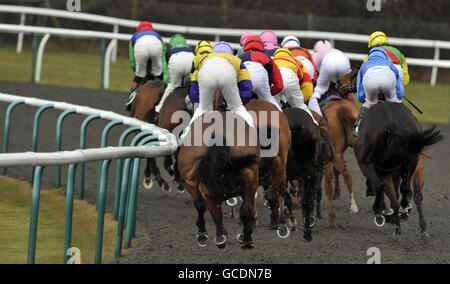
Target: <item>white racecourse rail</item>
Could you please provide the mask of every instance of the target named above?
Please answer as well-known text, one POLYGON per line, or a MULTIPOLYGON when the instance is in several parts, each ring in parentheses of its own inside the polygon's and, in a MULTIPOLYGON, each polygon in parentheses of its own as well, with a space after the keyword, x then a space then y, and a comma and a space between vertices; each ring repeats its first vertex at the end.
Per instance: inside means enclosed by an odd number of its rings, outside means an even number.
MULTIPOLYGON (((115 61, 117 44, 118 39, 128 41, 131 36, 129 35, 119 34, 119 27, 136 28, 140 21, 130 20, 91 14, 44 8, 8 5, 0 5, 0 12, 21 14, 20 26, 8 25, 4 25, 0 24, 0 31, 18 33, 19 35, 17 49, 19 53, 22 48, 23 33, 28 33, 45 34, 40 45, 36 67, 36 79, 40 79, 40 72, 43 50, 50 35, 54 35, 72 37, 93 38, 110 39, 111 42, 107 49, 105 60, 104 85, 105 90, 109 88, 109 61, 115 61), (56 29, 40 27, 25 27, 26 14, 57 17, 113 25, 113 33, 62 29, 56 29)), ((450 41, 444 41, 417 39, 390 38, 390 42, 394 45, 418 47, 435 49, 434 59, 412 58, 407 58, 409 65, 428 67, 432 67, 431 79, 430 84, 435 86, 437 78, 438 68, 450 68, 450 60, 440 60, 440 49, 450 49, 450 41)), ((238 38, 245 32, 251 32, 258 34, 263 30, 230 29, 171 25, 167 24, 153 23, 155 30, 163 32, 178 33, 189 35, 203 35, 214 36, 215 42, 219 41, 221 36, 234 37, 238 38)), ((322 39, 328 39, 333 42, 338 41, 368 43, 368 35, 311 31, 279 30, 274 31, 280 38, 289 35, 294 35, 301 38, 322 39)), ((366 54, 345 53, 352 60, 362 61, 366 54)), ((190 39, 187 44, 194 46, 199 40, 190 39)), ((232 47, 238 50, 239 44, 233 43, 232 47)), ((169 38, 164 38, 165 43, 169 41, 169 38)))
POLYGON ((125 147, 110 147, 98 149, 92 149, 69 151, 50 153, 33 153, 35 152, 4 154, 0 155, 0 166, 26 166, 24 165, 37 166, 66 165, 102 160, 112 160, 126 158, 151 158, 169 155, 176 151, 178 145, 175 136, 168 131, 160 128, 152 124, 147 123, 134 118, 128 117, 109 111, 102 110, 61 102, 57 102, 28 97, 24 97, 0 93, 0 101, 10 103, 23 100, 26 105, 37 107, 41 107, 50 104, 54 104, 54 109, 63 110, 68 110, 75 109, 77 114, 87 115, 100 114, 100 118, 111 121, 118 120, 123 120, 123 125, 130 126, 140 126, 142 131, 150 130, 159 137, 159 146, 125 147))

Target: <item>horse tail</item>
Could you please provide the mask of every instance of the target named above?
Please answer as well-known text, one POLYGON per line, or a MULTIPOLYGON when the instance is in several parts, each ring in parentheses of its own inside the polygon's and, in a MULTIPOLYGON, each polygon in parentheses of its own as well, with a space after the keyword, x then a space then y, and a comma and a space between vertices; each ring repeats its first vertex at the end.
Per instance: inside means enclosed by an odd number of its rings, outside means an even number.
POLYGON ((384 143, 377 143, 379 149, 378 149, 377 153, 383 153, 379 160, 384 162, 395 157, 420 154, 424 147, 431 146, 443 140, 443 136, 440 130, 436 130, 436 125, 424 131, 415 133, 410 132, 405 129, 395 129, 385 128, 383 136, 385 137, 384 143))
POLYGON ((238 184, 240 176, 240 172, 244 169, 258 163, 258 158, 256 154, 252 154, 239 157, 230 157, 230 147, 226 145, 225 139, 223 139, 223 146, 218 146, 216 145, 209 147, 205 155, 201 160, 198 171, 200 181, 207 186, 208 190, 212 195, 225 198, 238 195, 238 184))
POLYGON ((434 126, 424 131, 418 135, 417 136, 414 140, 416 144, 416 147, 420 148, 420 150, 424 148, 424 147, 428 147, 433 145, 443 140, 444 138, 440 130, 436 130, 436 126, 434 126))
POLYGON ((291 132, 292 141, 291 142, 294 150, 298 153, 302 153, 303 161, 310 161, 315 159, 315 154, 317 154, 316 143, 316 139, 313 134, 308 128, 303 125, 299 125, 292 127, 291 132))

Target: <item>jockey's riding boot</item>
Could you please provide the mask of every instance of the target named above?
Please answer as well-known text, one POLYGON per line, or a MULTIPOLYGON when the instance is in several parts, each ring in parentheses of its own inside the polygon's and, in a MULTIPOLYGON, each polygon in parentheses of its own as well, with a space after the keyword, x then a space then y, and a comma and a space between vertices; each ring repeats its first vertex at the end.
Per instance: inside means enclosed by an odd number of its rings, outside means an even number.
POLYGON ((160 113, 155 111, 155 113, 153 123, 155 125, 157 125, 159 117, 159 115, 160 113))
POLYGON ((359 130, 359 126, 362 120, 364 113, 369 109, 363 106, 362 106, 358 115, 357 119, 356 119, 353 131, 353 136, 358 137, 359 130))
POLYGON ((130 91, 128 101, 127 99, 126 105, 125 103, 126 109, 127 111, 131 111, 132 102, 133 102, 135 96, 135 92, 137 88, 132 88, 130 91))

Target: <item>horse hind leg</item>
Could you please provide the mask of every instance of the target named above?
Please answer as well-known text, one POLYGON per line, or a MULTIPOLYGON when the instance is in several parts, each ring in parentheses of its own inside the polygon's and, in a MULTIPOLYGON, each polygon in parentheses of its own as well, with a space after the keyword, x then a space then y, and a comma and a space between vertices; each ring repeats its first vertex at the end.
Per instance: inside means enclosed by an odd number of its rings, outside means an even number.
POLYGON ((401 234, 401 230, 399 214, 400 205, 396 196, 395 189, 392 180, 392 176, 391 176, 384 178, 384 190, 389 199, 390 199, 391 207, 394 211, 392 215, 389 216, 389 223, 391 223, 395 226, 395 230, 394 235, 398 235, 401 234))
POLYGON ((304 228, 303 239, 307 242, 311 242, 312 240, 312 232, 311 227, 314 208, 314 189, 315 185, 314 182, 314 178, 308 178, 308 176, 305 180, 304 185, 304 197, 302 200, 302 208, 304 220, 304 228))
POLYGON ((152 164, 151 159, 147 159, 146 167, 144 171, 144 174, 145 176, 143 184, 146 189, 151 189, 153 186, 153 182, 151 178, 152 168, 152 164))
POLYGON ((223 249, 226 247, 228 240, 227 233, 224 227, 223 222, 222 202, 219 201, 211 198, 207 198, 208 207, 208 211, 209 211, 214 221, 216 228, 216 237, 215 242, 217 246, 219 249, 223 249))
POLYGON ((335 168, 334 171, 334 192, 333 199, 335 200, 340 199, 341 195, 340 180, 340 174, 335 168))
POLYGON ((426 231, 427 227, 426 221, 424 216, 422 203, 423 201, 422 189, 423 187, 423 175, 421 171, 418 175, 413 178, 414 184, 413 189, 414 187, 414 201, 416 205, 419 217, 419 223, 420 231, 425 237, 429 237, 429 236, 426 231))
POLYGON ((151 167, 153 170, 153 174, 155 178, 155 179, 158 183, 158 184, 164 192, 168 193, 172 191, 172 189, 168 182, 163 178, 159 169, 156 163, 156 159, 150 159, 151 167))
POLYGON ((257 220, 256 205, 256 194, 258 186, 257 187, 257 180, 256 183, 252 182, 248 182, 245 187, 247 189, 242 197, 243 201, 240 210, 240 218, 242 222, 243 226, 243 235, 238 235, 237 240, 242 244, 241 248, 245 250, 254 249, 253 241, 251 236, 256 225, 257 220))

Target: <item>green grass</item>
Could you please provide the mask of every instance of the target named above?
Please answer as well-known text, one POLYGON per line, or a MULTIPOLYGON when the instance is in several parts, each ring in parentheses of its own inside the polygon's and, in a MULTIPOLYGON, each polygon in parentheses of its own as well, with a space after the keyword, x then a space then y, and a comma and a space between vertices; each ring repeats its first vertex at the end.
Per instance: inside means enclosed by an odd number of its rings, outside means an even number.
MULTIPOLYGON (((43 65, 41 79, 41 84, 47 84, 68 86, 93 88, 98 89, 100 85, 100 52, 96 53, 90 52, 83 53, 65 50, 61 50, 54 46, 48 46, 45 51, 43 61, 43 65)), ((419 120, 426 122, 448 123, 450 120, 450 84, 438 84, 432 88, 428 83, 416 82, 412 82, 407 87, 406 93, 408 98, 416 104, 424 113, 420 114, 406 102, 404 103, 412 109, 419 120)), ((31 51, 29 47, 24 49, 23 54, 16 54, 14 46, 8 45, 0 48, 0 80, 30 82, 31 78, 31 51)), ((125 55, 119 55, 116 63, 111 64, 110 90, 129 92, 130 86, 133 76, 128 59, 125 55)))
MULTIPOLYGON (((0 177, 0 264, 27 264, 27 258, 31 205, 31 186, 26 182, 19 181, 6 177, 0 177)), ((37 239, 36 264, 61 264, 63 260, 64 226, 65 220, 65 197, 61 195, 61 190, 41 191, 37 239)), ((72 246, 80 249, 82 264, 94 263, 95 242, 97 219, 97 213, 95 207, 84 201, 75 200, 74 204, 72 246)), ((110 214, 105 214, 105 220, 102 262, 107 263, 114 258, 116 223, 110 214)))
MULTIPOLYGON (((100 76, 101 72, 100 67, 101 63, 100 56, 100 50, 98 53, 88 52, 84 53, 65 50, 60 50, 52 46, 45 48, 41 73, 41 84, 60 85, 64 86, 94 88, 97 89, 100 87, 100 76)), ((26 82, 31 82, 31 73, 32 55, 31 48, 26 46, 21 54, 17 54, 14 46, 7 45, 0 48, 0 80, 26 82)), ((111 63, 110 76, 110 89, 118 91, 129 91, 133 75, 130 67, 128 58, 124 56, 118 56, 116 63, 111 63)))

